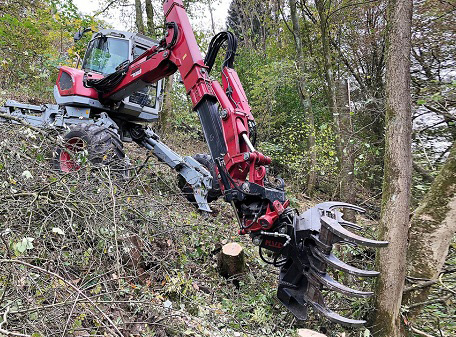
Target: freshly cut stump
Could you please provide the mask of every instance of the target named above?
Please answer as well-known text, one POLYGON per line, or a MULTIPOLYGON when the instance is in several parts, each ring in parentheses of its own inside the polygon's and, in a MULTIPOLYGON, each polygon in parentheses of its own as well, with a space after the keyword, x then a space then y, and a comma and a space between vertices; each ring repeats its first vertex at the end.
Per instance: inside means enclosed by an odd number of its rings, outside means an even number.
POLYGON ((244 252, 242 247, 237 243, 226 243, 222 248, 221 252, 219 256, 218 264, 220 275, 228 278, 239 274, 243 273, 245 269, 245 265, 244 252))

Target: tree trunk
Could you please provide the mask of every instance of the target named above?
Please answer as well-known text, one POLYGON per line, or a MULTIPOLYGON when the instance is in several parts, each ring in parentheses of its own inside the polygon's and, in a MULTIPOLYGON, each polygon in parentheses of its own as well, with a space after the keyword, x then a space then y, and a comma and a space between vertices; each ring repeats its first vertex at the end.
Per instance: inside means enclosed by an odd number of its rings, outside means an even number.
POLYGON ((213 34, 215 35, 215 33, 216 33, 214 20, 212 6, 212 2, 211 0, 207 0, 207 3, 210 15, 211 21, 211 26, 213 34))
POLYGON ((289 0, 289 4, 290 8, 293 34, 296 48, 297 56, 296 62, 299 74, 298 81, 298 88, 301 105, 304 110, 304 114, 307 120, 309 128, 308 143, 308 148, 310 156, 310 164, 306 190, 308 195, 311 196, 315 187, 316 181, 316 165, 315 138, 315 126, 311 100, 306 87, 305 68, 301 35, 298 17, 297 15, 296 2, 293 0, 289 0))
POLYGON ((315 4, 318 12, 322 45, 323 58, 325 78, 327 87, 326 89, 329 108, 332 114, 336 129, 336 137, 335 141, 340 165, 342 154, 342 149, 340 139, 340 128, 339 115, 337 105, 336 92, 331 53, 330 44, 331 39, 329 35, 329 19, 327 14, 329 10, 328 6, 332 3, 325 0, 315 0, 315 4))
POLYGON ((387 42, 386 95, 386 126, 383 188, 381 218, 379 226, 381 239, 389 241, 389 247, 380 250, 377 256, 377 264, 380 275, 377 283, 374 318, 372 331, 376 337, 391 337, 402 336, 400 320, 400 308, 405 276, 407 237, 409 222, 412 166, 411 147, 412 120, 411 111, 410 80, 411 21, 412 15, 412 0, 388 0, 387 42))
POLYGON ((146 9, 147 23, 147 30, 148 36, 154 39, 156 39, 156 33, 154 21, 154 11, 153 6, 151 0, 145 0, 146 9))
MULTIPOLYGON (((339 176, 340 182, 340 200, 347 203, 355 204, 356 200, 355 199, 356 195, 354 169, 355 158, 353 144, 353 126, 351 117, 350 98, 350 90, 348 80, 342 80, 337 82, 337 101, 339 105, 340 129, 340 140, 342 149, 341 154, 340 172, 339 176)), ((355 222, 355 211, 348 209, 344 209, 344 219, 355 222)))
POLYGON ((141 1, 139 0, 135 0, 135 7, 136 17, 135 19, 136 27, 139 33, 144 34, 144 25, 143 21, 142 12, 141 1))
MULTIPOLYGON (((450 243, 456 231, 456 143, 454 143, 452 149, 448 158, 438 175, 434 180, 429 190, 412 217, 409 235, 409 244, 407 252, 407 275, 411 278, 417 278, 431 280, 436 280, 441 272, 447 256, 450 243)), ((405 295, 403 299, 403 303, 409 305, 426 301, 430 291, 430 287, 416 291, 412 291, 405 295)), ((414 307, 409 313, 408 318, 412 320, 417 316, 422 307, 414 307)))
POLYGON ((172 114, 173 107, 172 96, 173 85, 174 79, 174 75, 170 75, 166 80, 164 92, 164 97, 163 108, 159 116, 159 126, 162 133, 162 134, 166 134, 169 124, 169 118, 172 114))
POLYGON ((234 2, 236 8, 239 13, 239 21, 243 39, 246 47, 251 47, 252 45, 250 37, 249 30, 250 22, 248 14, 247 16, 248 11, 245 7, 246 5, 245 3, 237 1, 234 2))

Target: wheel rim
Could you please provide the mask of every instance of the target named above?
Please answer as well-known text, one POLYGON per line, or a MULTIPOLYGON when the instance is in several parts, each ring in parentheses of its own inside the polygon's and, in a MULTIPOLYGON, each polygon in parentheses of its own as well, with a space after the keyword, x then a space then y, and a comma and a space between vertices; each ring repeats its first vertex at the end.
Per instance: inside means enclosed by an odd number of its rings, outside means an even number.
POLYGON ((78 153, 84 152, 85 142, 81 138, 77 137, 73 137, 68 140, 67 141, 64 149, 62 149, 59 155, 59 162, 61 171, 66 173, 78 171, 81 167, 78 161, 78 153))

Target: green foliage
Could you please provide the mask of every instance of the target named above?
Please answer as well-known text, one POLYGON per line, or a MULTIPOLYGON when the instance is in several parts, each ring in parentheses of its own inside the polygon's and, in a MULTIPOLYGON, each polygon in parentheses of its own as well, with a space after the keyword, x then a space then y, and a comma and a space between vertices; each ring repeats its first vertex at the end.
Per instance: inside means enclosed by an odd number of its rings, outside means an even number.
POLYGON ((60 1, 50 0, 39 0, 35 1, 8 1, 8 6, 2 7, 0 19, 0 70, 3 74, 0 78, 0 87, 9 90, 24 90, 32 97, 40 97, 45 102, 50 102, 52 90, 57 74, 56 67, 60 65, 74 65, 73 59, 76 52, 82 53, 82 48, 73 46, 73 34, 81 27, 96 27, 100 22, 88 16, 81 15, 71 0, 60 1))
POLYGON ((35 238, 29 237, 25 237, 20 241, 16 243, 15 243, 13 247, 16 255, 17 256, 21 255, 28 250, 32 250, 34 247, 33 243, 34 239, 35 238))
MULTIPOLYGON (((290 45, 280 44, 275 37, 267 40, 267 52, 260 50, 256 51, 241 45, 235 65, 247 95, 258 125, 259 141, 259 149, 273 158, 273 168, 275 173, 279 173, 286 176, 289 183, 302 187, 311 168, 308 141, 311 130, 308 125, 307 118, 301 106, 297 86, 299 75, 295 63, 290 52, 290 45)), ((312 99, 313 111, 316 121, 316 140, 317 166, 312 168, 325 177, 336 177, 337 161, 333 123, 327 108, 321 103, 324 99, 321 92, 312 99)), ((311 77, 307 90, 313 91, 319 81, 311 77)), ((275 32, 280 34, 279 38, 291 38, 282 29, 275 32)))

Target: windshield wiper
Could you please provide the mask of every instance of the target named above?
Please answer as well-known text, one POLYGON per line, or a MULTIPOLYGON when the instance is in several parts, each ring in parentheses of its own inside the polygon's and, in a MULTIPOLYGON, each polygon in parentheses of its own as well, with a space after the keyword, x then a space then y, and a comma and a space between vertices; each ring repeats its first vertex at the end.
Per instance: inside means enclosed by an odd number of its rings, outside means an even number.
POLYGON ((129 65, 130 61, 128 60, 126 60, 124 61, 118 65, 115 69, 117 70, 115 71, 118 71, 129 65))

